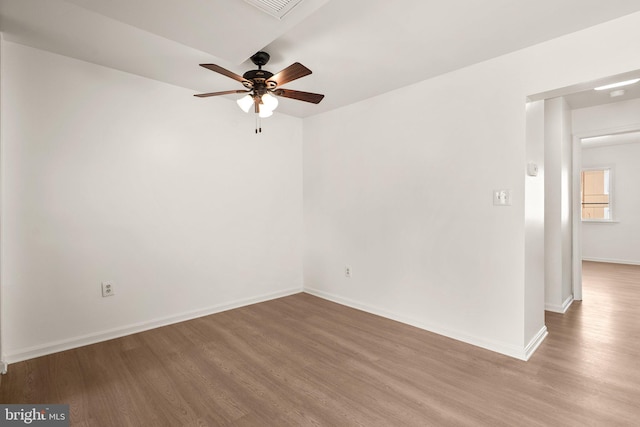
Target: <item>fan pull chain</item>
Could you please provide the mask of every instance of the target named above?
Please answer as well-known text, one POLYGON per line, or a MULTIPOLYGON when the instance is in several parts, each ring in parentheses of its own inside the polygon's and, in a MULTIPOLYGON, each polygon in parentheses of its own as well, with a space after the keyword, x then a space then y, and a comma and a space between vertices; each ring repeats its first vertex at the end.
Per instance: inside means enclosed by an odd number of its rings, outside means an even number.
POLYGON ((255 133, 257 134, 262 132, 261 124, 261 120, 259 116, 259 115, 256 114, 256 124, 255 133))

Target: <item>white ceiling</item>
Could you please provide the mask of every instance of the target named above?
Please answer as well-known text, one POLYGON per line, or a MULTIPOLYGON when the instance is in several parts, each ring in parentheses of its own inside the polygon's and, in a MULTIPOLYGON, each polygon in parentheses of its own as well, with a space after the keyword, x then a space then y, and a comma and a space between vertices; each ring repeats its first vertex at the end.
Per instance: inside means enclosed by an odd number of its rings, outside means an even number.
MULTIPOLYGON (((318 105, 286 99, 281 100, 278 110, 301 118, 346 105, 462 67, 572 32, 640 10, 640 0, 540 0, 535 1, 499 0, 451 0, 438 2, 429 0, 399 0, 391 2, 373 2, 369 0, 305 0, 279 21, 241 0, 0 0, 0 27, 6 39, 191 89, 196 93, 242 88, 239 83, 197 66, 204 62, 216 63, 239 74, 254 67, 246 59, 262 48, 271 54, 272 60, 265 68, 274 73, 298 60, 313 71, 312 75, 288 84, 287 88, 326 94, 325 99, 318 105)), ((215 98, 206 98, 201 102, 221 102, 215 98)))
MULTIPOLYGON (((575 109, 586 108, 594 106, 640 98, 640 82, 635 84, 623 87, 608 90, 596 91, 591 89, 575 92, 565 96, 564 97, 571 109, 575 109), (625 93, 615 96, 611 96, 617 92, 621 90, 625 93)), ((625 78, 616 78, 613 82, 628 80, 625 78)), ((640 70, 634 74, 634 77, 640 77, 640 70)), ((598 84, 594 84, 594 88, 598 86, 598 84)))

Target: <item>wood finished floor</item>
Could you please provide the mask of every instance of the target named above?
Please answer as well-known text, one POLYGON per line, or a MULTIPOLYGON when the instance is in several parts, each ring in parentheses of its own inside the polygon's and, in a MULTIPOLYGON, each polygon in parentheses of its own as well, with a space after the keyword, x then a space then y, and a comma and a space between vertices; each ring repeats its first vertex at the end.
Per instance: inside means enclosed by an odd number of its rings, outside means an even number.
POLYGON ((304 294, 300 294, 11 365, 0 386, 0 403, 70 403, 73 426, 300 426, 315 425, 338 426, 639 426, 640 418, 640 267, 584 262, 584 303, 575 303, 565 315, 547 313, 548 337, 529 362, 523 362, 304 294))

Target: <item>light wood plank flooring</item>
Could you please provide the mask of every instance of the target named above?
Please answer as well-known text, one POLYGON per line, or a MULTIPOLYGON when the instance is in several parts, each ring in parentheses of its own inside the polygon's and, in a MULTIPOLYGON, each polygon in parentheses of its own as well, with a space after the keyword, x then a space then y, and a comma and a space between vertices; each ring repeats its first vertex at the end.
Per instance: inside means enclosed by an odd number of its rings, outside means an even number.
POLYGON ((640 417, 640 267, 585 262, 584 267, 584 303, 575 302, 566 315, 547 313, 548 337, 529 362, 523 362, 304 294, 296 295, 11 365, 0 387, 0 403, 70 403, 73 426, 305 426, 309 425, 344 426, 639 426, 640 417))

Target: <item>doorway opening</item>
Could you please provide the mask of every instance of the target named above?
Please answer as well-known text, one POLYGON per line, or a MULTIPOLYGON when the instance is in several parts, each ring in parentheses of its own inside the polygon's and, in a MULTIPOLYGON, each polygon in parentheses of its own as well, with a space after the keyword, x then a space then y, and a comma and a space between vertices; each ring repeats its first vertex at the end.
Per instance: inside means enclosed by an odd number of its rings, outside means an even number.
MULTIPOLYGON (((640 148, 640 82, 621 87, 598 91, 593 88, 640 78, 640 69, 625 73, 542 93, 528 97, 529 102, 557 101, 560 97, 563 105, 571 111, 563 117, 568 117, 570 133, 564 142, 570 153, 570 158, 565 157, 562 161, 548 162, 548 153, 545 151, 545 163, 542 169, 545 180, 552 179, 545 186, 545 231, 551 220, 569 221, 571 241, 555 257, 568 257, 572 261, 563 265, 563 259, 556 259, 554 264, 545 259, 545 286, 549 286, 549 274, 555 268, 566 269, 559 280, 565 286, 569 285, 571 299, 547 301, 551 293, 545 288, 545 309, 550 311, 565 312, 574 300, 582 300, 582 259, 604 262, 640 263, 640 253, 634 258, 595 257, 587 253, 583 254, 583 245, 599 234, 610 232, 623 223, 616 208, 619 198, 617 185, 619 168, 615 161, 595 161, 593 153, 605 147, 636 143, 640 148), (581 192, 583 177, 582 168, 610 171, 602 174, 603 186, 606 176, 611 189, 608 195, 603 189, 598 200, 586 201, 581 192), (546 208, 550 195, 548 191, 550 185, 553 192, 564 186, 569 189, 558 203, 569 203, 569 218, 560 208, 552 215, 563 215, 562 219, 548 216, 549 212, 546 208), (583 221, 585 203, 594 203, 599 209, 591 209, 592 214, 608 209, 607 214, 611 218, 599 218, 583 221), (583 236, 585 226, 599 231, 583 236), (556 174, 550 173, 554 167, 560 169, 556 174), (610 195, 610 206, 603 204, 610 195), (583 163, 583 157, 589 161, 583 163), (584 150, 592 150, 585 154, 584 150)), ((548 123, 545 116, 542 132, 546 141, 548 134, 548 123)), ((545 258, 548 254, 545 242, 545 258)))
MULTIPOLYGON (((589 261, 625 264, 640 264, 640 251, 635 250, 636 243, 632 241, 633 230, 640 228, 640 219, 636 220, 637 213, 630 211, 636 202, 640 202, 640 196, 636 196, 635 184, 640 177, 640 172, 635 176, 636 165, 640 157, 640 123, 574 134, 573 150, 575 159, 573 175, 574 179, 574 245, 576 256, 574 263, 574 293, 582 299, 582 261, 589 261), (598 171, 609 171, 603 175, 603 193, 607 192, 607 205, 600 204, 594 199, 590 202, 585 193, 600 193, 598 171), (588 189, 590 183, 581 178, 588 172, 594 172, 595 190, 588 189), (596 207, 591 214, 591 205, 596 207)), ((636 107, 640 112, 640 100, 636 107)), ((606 197, 601 197, 604 202, 606 197)))

